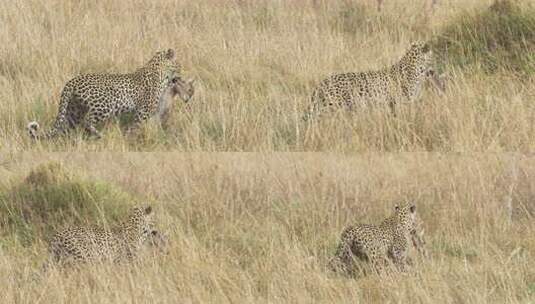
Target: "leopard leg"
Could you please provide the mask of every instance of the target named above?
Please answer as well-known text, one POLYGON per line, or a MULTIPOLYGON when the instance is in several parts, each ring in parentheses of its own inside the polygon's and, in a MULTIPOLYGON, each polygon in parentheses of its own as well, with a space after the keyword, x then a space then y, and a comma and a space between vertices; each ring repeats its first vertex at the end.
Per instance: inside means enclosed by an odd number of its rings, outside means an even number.
POLYGON ((111 109, 94 108, 89 110, 84 119, 84 129, 91 135, 98 139, 102 138, 101 133, 97 130, 96 126, 107 120, 111 114, 111 109))
POLYGON ((372 269, 376 274, 380 274, 384 271, 385 267, 386 266, 384 257, 381 256, 376 248, 373 248, 369 251, 368 256, 370 263, 370 265, 372 269))
POLYGON ((134 119, 130 126, 128 127, 127 132, 127 133, 131 134, 137 132, 139 129, 142 122, 146 121, 149 117, 150 116, 148 112, 143 110, 136 110, 134 113, 134 119))
POLYGON ((412 260, 407 258, 407 252, 403 245, 395 245, 391 250, 390 255, 392 259, 392 261, 398 270, 402 272, 406 272, 407 270, 407 266, 411 266, 408 264, 411 263, 412 265, 412 260))
POLYGON ((332 270, 336 272, 343 272, 351 275, 353 268, 354 261, 353 259, 350 245, 346 241, 339 244, 334 257, 329 261, 329 265, 332 270))
POLYGON ((84 119, 83 124, 83 126, 85 130, 90 136, 94 136, 96 139, 100 139, 102 137, 101 133, 97 130, 96 126, 99 120, 97 116, 97 115, 89 113, 84 119))
POLYGON ((65 116, 68 129, 73 129, 82 124, 85 116, 87 113, 87 107, 83 105, 83 101, 79 98, 73 98, 67 107, 65 116))
POLYGON ((102 134, 98 131, 94 125, 86 122, 85 129, 89 134, 93 136, 97 139, 101 139, 102 138, 102 134))

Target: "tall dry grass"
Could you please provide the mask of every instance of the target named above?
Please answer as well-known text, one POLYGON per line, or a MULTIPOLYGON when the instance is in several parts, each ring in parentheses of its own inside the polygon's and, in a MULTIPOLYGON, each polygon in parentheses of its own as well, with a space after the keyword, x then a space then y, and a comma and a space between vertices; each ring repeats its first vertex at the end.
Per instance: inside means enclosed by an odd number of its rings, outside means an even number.
MULTIPOLYGON (((425 1, 387 1, 381 13, 376 12, 375 1, 169 1, 118 1, 73 3, 61 0, 40 1, 24 0, 0 2, 0 39, 5 42, 0 47, 0 145, 7 150, 66 151, 138 151, 169 150, 192 151, 422 151, 478 151, 533 150, 535 143, 532 77, 518 78, 515 72, 505 70, 495 74, 487 74, 477 60, 469 65, 444 64, 441 68, 451 76, 444 96, 427 89, 419 103, 401 106, 395 118, 382 108, 364 110, 352 115, 332 115, 309 127, 300 120, 314 85, 332 73, 380 68, 397 60, 412 41, 434 39, 445 27, 486 10, 493 0, 466 1, 460 0, 441 1, 431 16, 425 14, 425 1), (161 130, 155 122, 148 123, 140 139, 124 137, 117 124, 111 123, 104 129, 105 138, 98 141, 84 139, 82 132, 76 132, 70 137, 51 142, 34 143, 28 137, 24 128, 29 121, 38 120, 44 129, 51 125, 57 112, 59 94, 65 82, 76 75, 84 73, 120 73, 132 71, 149 59, 155 51, 171 47, 176 48, 186 75, 198 77, 198 89, 190 109, 177 102, 170 130, 161 130)), ((520 4, 523 9, 531 6, 527 1, 520 4)))
MULTIPOLYGON (((378 156, 369 154, 356 157, 327 154, 173 154, 168 153, 56 154, 14 154, 0 158, 0 201, 28 182, 27 175, 41 164, 60 162, 63 168, 85 181, 98 181, 130 194, 134 201, 121 203, 125 206, 147 200, 153 202, 161 229, 170 233, 171 246, 169 256, 160 256, 147 252, 144 259, 132 264, 88 267, 63 273, 55 269, 33 281, 34 274, 46 256, 44 241, 48 232, 28 222, 38 237, 29 243, 21 242, 19 231, 11 226, 2 226, 0 244, 0 280, 3 284, 3 303, 263 303, 530 303, 535 301, 534 189, 535 159, 513 154, 491 155, 396 154, 378 156), (390 212, 394 203, 402 200, 414 200, 425 223, 429 259, 417 259, 415 268, 408 275, 370 276, 355 279, 333 274, 324 268, 335 249, 340 232, 347 225, 355 222, 376 223, 390 212)), ((87 208, 94 208, 103 197, 95 196, 95 200, 86 200, 87 208)), ((57 227, 70 221, 66 215, 63 220, 56 220, 57 227)), ((43 196, 43 204, 50 201, 48 196, 43 196)), ((87 185, 87 193, 97 193, 87 185)), ((20 201, 21 206, 35 202, 20 201)))

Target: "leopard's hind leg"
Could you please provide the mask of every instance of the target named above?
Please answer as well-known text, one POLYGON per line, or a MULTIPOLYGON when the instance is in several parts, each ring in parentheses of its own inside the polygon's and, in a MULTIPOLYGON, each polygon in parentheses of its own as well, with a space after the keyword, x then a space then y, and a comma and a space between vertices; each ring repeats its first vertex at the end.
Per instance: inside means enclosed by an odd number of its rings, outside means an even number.
POLYGON ((91 135, 98 139, 102 138, 102 134, 97 130, 97 126, 101 124, 109 119, 112 113, 112 109, 104 107, 96 107, 94 108, 90 108, 85 116, 83 120, 83 126, 86 131, 91 135))
POLYGON ((353 269, 354 263, 351 251, 349 244, 342 242, 338 246, 334 256, 330 259, 328 265, 331 270, 335 272, 339 272, 349 274, 351 274, 353 269))

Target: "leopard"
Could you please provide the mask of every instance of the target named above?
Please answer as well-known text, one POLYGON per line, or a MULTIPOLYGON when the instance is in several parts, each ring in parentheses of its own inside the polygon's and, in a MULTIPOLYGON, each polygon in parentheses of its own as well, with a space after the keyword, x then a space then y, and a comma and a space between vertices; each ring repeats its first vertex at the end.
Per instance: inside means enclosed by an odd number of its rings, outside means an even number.
POLYGON ((351 110, 374 104, 387 104, 395 115, 395 104, 403 102, 412 102, 418 99, 421 93, 423 83, 435 74, 433 64, 433 52, 428 42, 413 42, 399 61, 384 69, 359 72, 351 72, 332 75, 320 82, 313 92, 310 98, 310 104, 302 119, 308 121, 326 112, 341 108, 351 110))
POLYGON ((165 249, 165 245, 168 241, 155 226, 153 215, 153 208, 149 205, 133 207, 127 219, 115 226, 108 228, 97 226, 80 226, 70 227, 57 231, 49 241, 49 259, 44 267, 45 269, 50 267, 50 265, 69 266, 73 266, 90 263, 101 263, 105 262, 120 263, 134 260, 138 255, 141 250, 147 247, 153 247, 159 249, 165 249))
POLYGON ((150 60, 135 71, 125 74, 86 74, 77 76, 66 83, 61 93, 58 114, 52 127, 44 133, 39 132, 40 127, 37 121, 30 122, 27 126, 28 133, 32 139, 50 139, 66 133, 77 126, 81 126, 92 136, 99 138, 103 137, 97 128, 112 118, 127 113, 133 113, 134 118, 128 131, 136 130, 141 123, 157 113, 158 106, 166 90, 173 85, 172 80, 181 74, 181 67, 176 60, 176 52, 172 49, 156 52, 150 60))
POLYGON ((378 225, 368 224, 361 224, 351 225, 345 228, 342 233, 333 258, 329 262, 329 266, 331 270, 351 275, 356 275, 357 266, 369 264, 374 272, 380 274, 388 270, 386 266, 394 265, 399 272, 406 272, 413 263, 409 251, 412 244, 420 253, 426 254, 422 223, 416 213, 416 205, 409 203, 403 203, 395 206, 393 214, 384 220, 378 225), (358 261, 364 262, 364 264, 356 265, 358 261))
POLYGON ((158 115, 157 115, 160 125, 163 129, 167 129, 169 126, 169 119, 170 119, 173 101, 178 97, 180 99, 187 105, 195 93, 195 78, 183 79, 179 76, 172 78, 172 84, 168 87, 163 96, 158 106, 158 115))

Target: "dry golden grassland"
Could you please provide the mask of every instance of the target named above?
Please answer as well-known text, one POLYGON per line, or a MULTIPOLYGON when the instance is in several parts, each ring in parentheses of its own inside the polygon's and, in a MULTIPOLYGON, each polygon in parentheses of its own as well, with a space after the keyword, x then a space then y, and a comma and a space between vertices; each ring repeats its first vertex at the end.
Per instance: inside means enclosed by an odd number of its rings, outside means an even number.
POLYGON ((386 1, 381 13, 377 13, 375 1, 348 0, 344 1, 228 1, 210 0, 188 1, 137 1, 73 2, 61 0, 0 1, 0 87, 0 146, 10 150, 58 151, 131 151, 136 150, 227 151, 476 151, 531 150, 535 149, 533 71, 535 67, 532 50, 535 15, 520 15, 533 8, 530 1, 519 1, 520 10, 509 14, 504 26, 493 27, 479 21, 480 30, 470 20, 487 11, 493 0, 441 0, 432 15, 424 14, 425 0, 386 1), (164 132, 154 121, 147 124, 140 138, 127 138, 116 123, 106 125, 103 140, 87 140, 79 130, 66 138, 50 142, 33 143, 24 128, 30 120, 38 120, 43 130, 51 126, 57 113, 60 92, 66 81, 82 73, 126 73, 134 70, 148 60, 155 51, 170 48, 176 48, 185 75, 197 77, 197 92, 188 110, 177 100, 170 128, 164 132), (315 84, 333 73, 378 69, 396 62, 414 40, 436 40, 448 27, 467 20, 462 39, 449 39, 451 50, 437 56, 438 68, 450 76, 445 95, 427 89, 418 103, 400 106, 396 118, 381 107, 362 110, 350 115, 341 113, 328 116, 309 126, 300 120, 315 84), (485 69, 487 65, 500 65, 501 59, 516 60, 519 53, 523 58, 511 65, 516 69, 485 69), (496 34, 496 39, 487 37, 484 29, 496 34))
POLYGON ((364 155, 356 157, 328 154, 172 154, 168 153, 132 154, 64 154, 42 154, 4 155, 0 160, 0 210, 1 214, 0 267, 3 303, 414 303, 532 303, 535 299, 535 216, 534 191, 535 159, 516 155, 477 155, 473 156, 430 154, 364 155), (35 274, 46 257, 45 241, 55 229, 71 223, 112 223, 134 203, 152 201, 161 229, 170 235, 170 252, 166 257, 147 252, 133 264, 91 266, 64 272, 54 269, 35 278, 35 274), (406 200, 414 201, 425 224, 429 258, 416 258, 416 265, 409 273, 349 278, 324 269, 343 228, 352 223, 377 223, 390 213, 394 204, 406 200))

